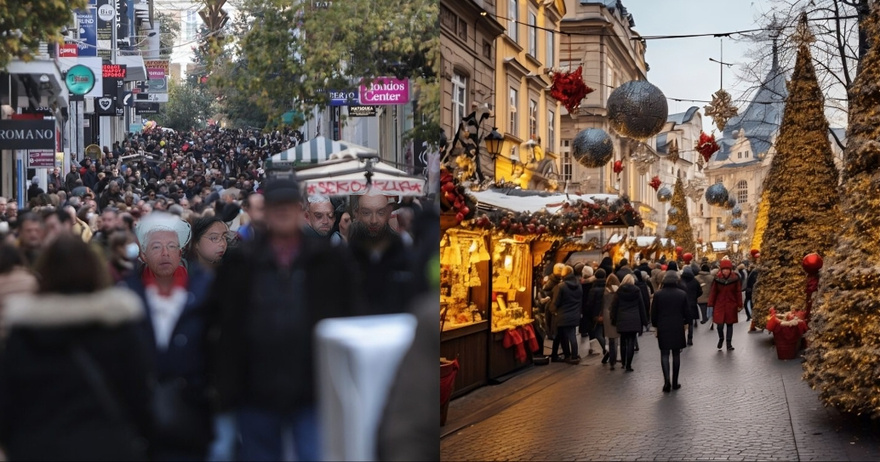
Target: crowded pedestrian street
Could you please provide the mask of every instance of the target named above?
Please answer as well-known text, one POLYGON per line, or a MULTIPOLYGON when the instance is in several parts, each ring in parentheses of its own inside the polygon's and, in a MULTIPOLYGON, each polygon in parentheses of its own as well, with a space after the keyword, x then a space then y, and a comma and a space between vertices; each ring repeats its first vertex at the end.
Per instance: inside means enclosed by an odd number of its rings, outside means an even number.
POLYGON ((875 425, 822 406, 815 393, 801 378, 803 371, 801 359, 781 361, 776 358, 770 336, 765 332, 746 333, 749 326, 743 312, 733 334, 734 351, 715 349, 716 333, 707 324, 698 326, 693 345, 682 351, 680 389, 667 394, 661 391, 663 380, 654 332, 641 335, 631 374, 601 363, 602 355, 585 356, 580 364, 552 363, 547 366, 531 366, 500 384, 483 388, 451 402, 447 424, 442 429, 441 460, 736 460, 831 461, 880 459, 880 438, 875 425))

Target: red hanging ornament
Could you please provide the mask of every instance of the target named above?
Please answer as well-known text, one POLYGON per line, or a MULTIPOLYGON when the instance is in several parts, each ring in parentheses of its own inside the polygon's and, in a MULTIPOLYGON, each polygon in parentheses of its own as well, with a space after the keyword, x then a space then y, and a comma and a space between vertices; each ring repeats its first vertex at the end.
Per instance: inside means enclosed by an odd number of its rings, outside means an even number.
POLYGON ((689 252, 682 254, 682 258, 684 262, 684 263, 688 264, 692 261, 693 257, 693 254, 689 252))
POLYGON ((661 184, 662 184, 660 179, 659 176, 655 175, 648 184, 656 191, 657 191, 661 184))
POLYGON ((720 147, 716 141, 714 134, 709 135, 702 131, 696 148, 696 149, 702 156, 707 163, 712 155, 720 149, 720 147))
POLYGON ((614 173, 619 175, 624 169, 624 166, 622 161, 618 160, 613 163, 613 169, 614 173))
POLYGON ((821 256, 816 253, 810 253, 803 258, 802 262, 802 266, 805 271, 809 274, 814 274, 818 272, 823 266, 823 260, 821 256))
POLYGON ((582 99, 594 90, 585 84, 582 77, 582 66, 580 66, 573 72, 554 72, 552 78, 551 96, 562 103, 569 113, 574 113, 579 106, 582 99))

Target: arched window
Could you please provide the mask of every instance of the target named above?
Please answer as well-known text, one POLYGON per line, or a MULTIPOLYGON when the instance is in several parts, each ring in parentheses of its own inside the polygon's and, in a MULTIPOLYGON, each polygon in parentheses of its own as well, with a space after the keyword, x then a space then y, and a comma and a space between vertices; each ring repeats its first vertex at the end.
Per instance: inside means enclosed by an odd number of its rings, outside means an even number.
POLYGON ((748 182, 745 180, 741 180, 736 184, 737 198, 737 203, 744 204, 748 202, 748 182))

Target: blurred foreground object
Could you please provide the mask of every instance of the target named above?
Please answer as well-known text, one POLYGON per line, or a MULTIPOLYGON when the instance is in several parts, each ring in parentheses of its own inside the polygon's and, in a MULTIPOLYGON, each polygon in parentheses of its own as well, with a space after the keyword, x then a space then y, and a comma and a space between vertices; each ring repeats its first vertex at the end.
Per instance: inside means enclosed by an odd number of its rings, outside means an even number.
POLYGON ((319 416, 324 460, 377 460, 376 436, 392 384, 403 358, 414 340, 417 323, 416 316, 406 313, 323 320, 318 323, 315 331, 319 416))

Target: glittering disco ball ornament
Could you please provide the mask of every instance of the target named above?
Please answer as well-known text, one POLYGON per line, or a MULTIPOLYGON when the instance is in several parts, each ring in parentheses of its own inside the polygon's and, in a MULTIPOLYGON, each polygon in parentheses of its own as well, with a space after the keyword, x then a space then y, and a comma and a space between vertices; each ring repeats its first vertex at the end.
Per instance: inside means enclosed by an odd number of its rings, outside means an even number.
POLYGON ((604 131, 600 129, 591 128, 580 131, 575 137, 573 141, 573 157, 582 165, 588 168, 598 168, 603 166, 609 162, 613 155, 613 143, 611 137, 604 131))
POLYGON ((746 225, 745 221, 740 218, 734 218, 731 222, 731 227, 736 230, 743 230, 747 228, 747 223, 746 225))
POLYGON ((666 232, 669 233, 673 233, 677 231, 677 226, 675 225, 668 225, 666 228, 666 232))
POLYGON ((716 183, 707 188, 705 194, 706 200, 710 205, 719 206, 725 206, 728 200, 728 192, 722 183, 716 183))
POLYGON ((731 213, 733 217, 738 217, 742 216, 743 210, 742 212, 742 207, 738 204, 731 209, 731 213))
POLYGON ((668 107, 666 97, 659 88, 644 80, 635 80, 623 84, 616 88, 609 97, 607 104, 607 112, 612 128, 621 135, 639 140, 644 140, 660 132, 666 121, 668 114, 668 107))
POLYGON ((678 216, 680 212, 678 208, 676 207, 671 207, 667 212, 669 217, 674 217, 678 216))
POLYGON ((737 205, 737 202, 735 198, 731 196, 724 205, 724 208, 731 210, 737 205))
POLYGON ((718 224, 716 228, 718 232, 723 232, 726 230, 726 226, 723 224, 718 224))
POLYGON ((660 188, 657 192, 657 197, 658 201, 663 202, 667 202, 671 200, 673 193, 669 188, 664 186, 660 188))

